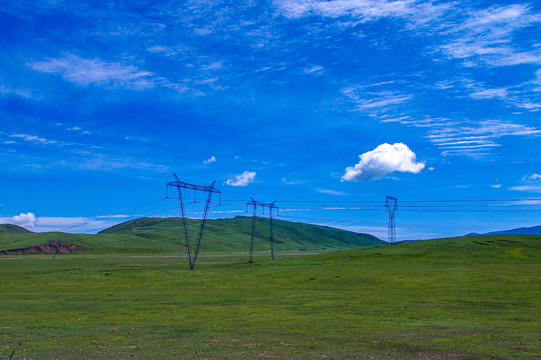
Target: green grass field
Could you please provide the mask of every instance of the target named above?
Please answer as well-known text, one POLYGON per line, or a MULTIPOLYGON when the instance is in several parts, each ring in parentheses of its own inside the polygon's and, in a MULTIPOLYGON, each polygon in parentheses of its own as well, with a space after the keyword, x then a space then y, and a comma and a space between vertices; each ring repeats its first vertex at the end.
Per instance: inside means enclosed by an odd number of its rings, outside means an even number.
POLYGON ((58 255, 54 261, 47 255, 0 256, 0 359, 43 359, 428 359, 540 359, 541 342, 541 237, 504 235, 424 241, 333 252, 278 252, 275 265, 271 265, 268 252, 258 252, 254 264, 247 264, 247 253, 203 253, 194 272, 189 270, 185 254, 90 253, 58 255))

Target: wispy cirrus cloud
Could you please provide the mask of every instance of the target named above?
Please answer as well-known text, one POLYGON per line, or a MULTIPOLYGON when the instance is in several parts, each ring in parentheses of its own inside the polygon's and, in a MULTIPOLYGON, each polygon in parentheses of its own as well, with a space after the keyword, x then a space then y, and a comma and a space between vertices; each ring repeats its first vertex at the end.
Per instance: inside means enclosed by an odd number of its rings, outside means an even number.
POLYGON ((467 10, 461 14, 465 21, 452 24, 444 24, 445 29, 443 33, 448 40, 441 46, 440 51, 450 57, 464 60, 464 66, 480 66, 484 65, 497 66, 506 66, 524 64, 541 63, 541 51, 537 48, 525 49, 517 46, 513 41, 517 31, 527 28, 537 27, 541 22, 541 14, 534 12, 529 4, 513 4, 505 6, 496 5, 486 9, 467 10))
POLYGON ((27 142, 29 142, 37 144, 47 145, 52 144, 58 144, 59 142, 55 140, 51 140, 43 137, 33 135, 25 134, 12 134, 8 137, 14 138, 21 139, 27 142))
POLYGON ((95 155, 91 158, 75 162, 61 162, 60 166, 76 168, 82 170, 98 170, 105 171, 119 169, 128 169, 143 170, 161 172, 166 172, 170 169, 168 166, 141 161, 134 160, 127 158, 113 158, 103 155, 95 155))
POLYGON ((329 1, 311 0, 275 0, 274 3, 281 12, 281 13, 290 18, 297 18, 305 16, 322 16, 334 18, 348 16, 356 18, 362 22, 373 21, 387 17, 408 18, 415 22, 424 23, 432 20, 438 17, 451 6, 447 4, 420 3, 412 0, 398 1, 392 1, 380 0, 376 1, 368 0, 333 0, 329 1))
MULTIPOLYGON (((51 139, 38 135, 22 134, 6 134, 0 131, 0 139, 1 143, 12 146, 15 145, 33 148, 41 148, 46 147, 52 151, 40 153, 35 151, 31 156, 24 155, 24 161, 15 157, 10 157, 4 160, 12 170, 21 169, 29 169, 36 170, 69 168, 80 170, 87 170, 106 171, 118 169, 130 169, 160 172, 164 172, 170 170, 168 166, 132 158, 112 151, 96 144, 91 143, 68 142, 58 139, 51 139)), ((81 133, 79 134, 87 136, 93 135, 89 131, 77 126, 65 129, 68 131, 81 133)))
POLYGON ((316 192, 323 194, 327 194, 339 196, 346 196, 349 194, 342 192, 330 189, 325 189, 319 188, 315 190, 318 191, 316 192))
POLYGON ((476 123, 467 123, 455 124, 452 126, 441 126, 430 129, 427 136, 428 139, 443 150, 442 155, 464 155, 483 156, 489 154, 488 149, 501 146, 495 140, 504 136, 537 136, 541 135, 541 131, 535 127, 498 120, 487 120, 476 123))
POLYGON ((508 90, 505 88, 497 88, 493 89, 484 89, 470 94, 470 98, 471 97, 475 99, 491 99, 496 98, 505 99, 508 95, 508 90))
POLYGON ((358 111, 377 112, 385 110, 390 107, 404 103, 413 99, 413 95, 404 93, 400 91, 383 89, 380 87, 393 83, 382 83, 363 85, 349 86, 342 89, 342 94, 346 96, 354 105, 354 109, 358 111))
POLYGON ((93 84, 115 86, 139 89, 149 88, 155 86, 154 79, 155 74, 146 70, 142 70, 132 65, 105 61, 96 58, 92 59, 86 59, 72 54, 57 58, 49 58, 43 61, 30 62, 29 66, 36 71, 61 75, 66 80, 79 85, 86 86, 93 84))
POLYGON ((427 132, 426 138, 442 150, 442 155, 463 155, 479 157, 489 155, 491 149, 502 146, 496 140, 505 136, 521 136, 536 137, 541 136, 541 130, 533 126, 498 120, 489 120, 473 121, 465 119, 430 118, 428 117, 419 119, 411 116, 404 116, 395 118, 387 116, 383 116, 381 122, 398 122, 404 125, 414 127, 425 128, 427 132))
POLYGON ((541 185, 521 185, 517 186, 511 187, 509 189, 511 190, 524 192, 537 193, 541 193, 541 185))
POLYGON ((31 88, 14 87, 4 83, 0 83, 0 95, 9 96, 14 96, 21 97, 27 99, 38 99, 42 97, 37 95, 36 96, 35 90, 29 89, 31 88))

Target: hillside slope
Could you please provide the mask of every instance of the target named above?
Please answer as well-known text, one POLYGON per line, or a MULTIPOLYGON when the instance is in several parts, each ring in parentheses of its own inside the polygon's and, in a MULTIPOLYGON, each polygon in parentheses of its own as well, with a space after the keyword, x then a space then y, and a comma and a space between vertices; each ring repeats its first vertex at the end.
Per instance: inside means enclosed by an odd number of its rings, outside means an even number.
POLYGON ((0 224, 0 234, 28 234, 32 233, 32 232, 22 227, 16 225, 10 224, 0 224))
POLYGON ((460 264, 526 263, 541 263, 541 236, 537 235, 481 235, 406 242, 361 249, 342 251, 319 255, 319 259, 327 261, 349 261, 374 263, 385 262, 401 263, 460 264))
MULTIPOLYGON (((181 218, 140 218, 119 224, 94 235, 88 234, 71 234, 55 232, 41 233, 0 233, 0 250, 18 249, 51 241, 59 241, 80 246, 86 251, 107 252, 152 252, 185 253, 181 218)), ((345 249, 378 245, 384 242, 371 235, 355 233, 327 227, 279 220, 274 220, 275 250, 345 249)), ((249 252, 252 219, 248 217, 237 217, 232 219, 208 220, 201 245, 201 252, 249 252)), ((259 251, 269 251, 269 221, 264 218, 256 218, 256 234, 254 250, 259 251)), ((188 219, 188 226, 192 243, 196 243, 200 221, 188 219)))
MULTIPOLYGON (((289 250, 320 249, 338 249, 362 247, 377 245, 385 243, 372 235, 364 234, 359 234, 343 230, 321 226, 273 219, 273 229, 276 249, 289 250)), ((238 216, 234 218, 225 219, 207 220, 202 249, 226 251, 245 250, 249 245, 251 233, 252 217, 238 216)), ((180 218, 141 218, 116 225, 99 233, 101 235, 110 235, 117 234, 131 235, 149 240, 178 241, 184 244, 184 236, 182 232, 182 222, 180 218)), ((268 250, 270 237, 269 220, 265 218, 256 217, 256 233, 255 246, 256 250, 268 250)), ((191 241, 196 241, 201 220, 188 219, 187 221, 191 241)))

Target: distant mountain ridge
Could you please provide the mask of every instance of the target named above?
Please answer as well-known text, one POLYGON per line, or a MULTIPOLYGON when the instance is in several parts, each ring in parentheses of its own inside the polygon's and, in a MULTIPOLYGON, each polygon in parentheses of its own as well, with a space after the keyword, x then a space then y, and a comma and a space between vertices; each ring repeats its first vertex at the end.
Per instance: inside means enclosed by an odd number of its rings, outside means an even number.
POLYGON ((490 235, 541 235, 541 226, 534 226, 532 227, 524 227, 507 230, 505 230, 490 232, 481 234, 475 233, 471 233, 464 235, 467 236, 490 235))

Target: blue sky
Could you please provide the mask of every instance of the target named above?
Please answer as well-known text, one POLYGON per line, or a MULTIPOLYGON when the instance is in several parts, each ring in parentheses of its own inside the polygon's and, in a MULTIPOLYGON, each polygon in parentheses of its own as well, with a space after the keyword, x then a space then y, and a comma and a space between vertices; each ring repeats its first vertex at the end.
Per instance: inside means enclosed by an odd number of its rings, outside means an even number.
POLYGON ((541 2, 454 1, 450 2, 341 0, 326 1, 170 1, 91 2, 59 1, 9 1, 0 10, 0 145, 1 153, 0 221, 22 225, 33 231, 68 229, 72 232, 92 232, 120 221, 143 215, 178 216, 174 199, 141 206, 164 198, 166 184, 175 172, 184 182, 207 185, 216 179, 216 187, 222 191, 223 206, 212 207, 212 218, 243 215, 249 196, 262 201, 278 200, 281 219, 332 225, 386 237, 387 218, 383 207, 386 194, 398 197, 397 237, 404 239, 455 235, 539 224, 541 189, 541 122, 541 2), (464 203, 458 200, 491 200, 464 203))

